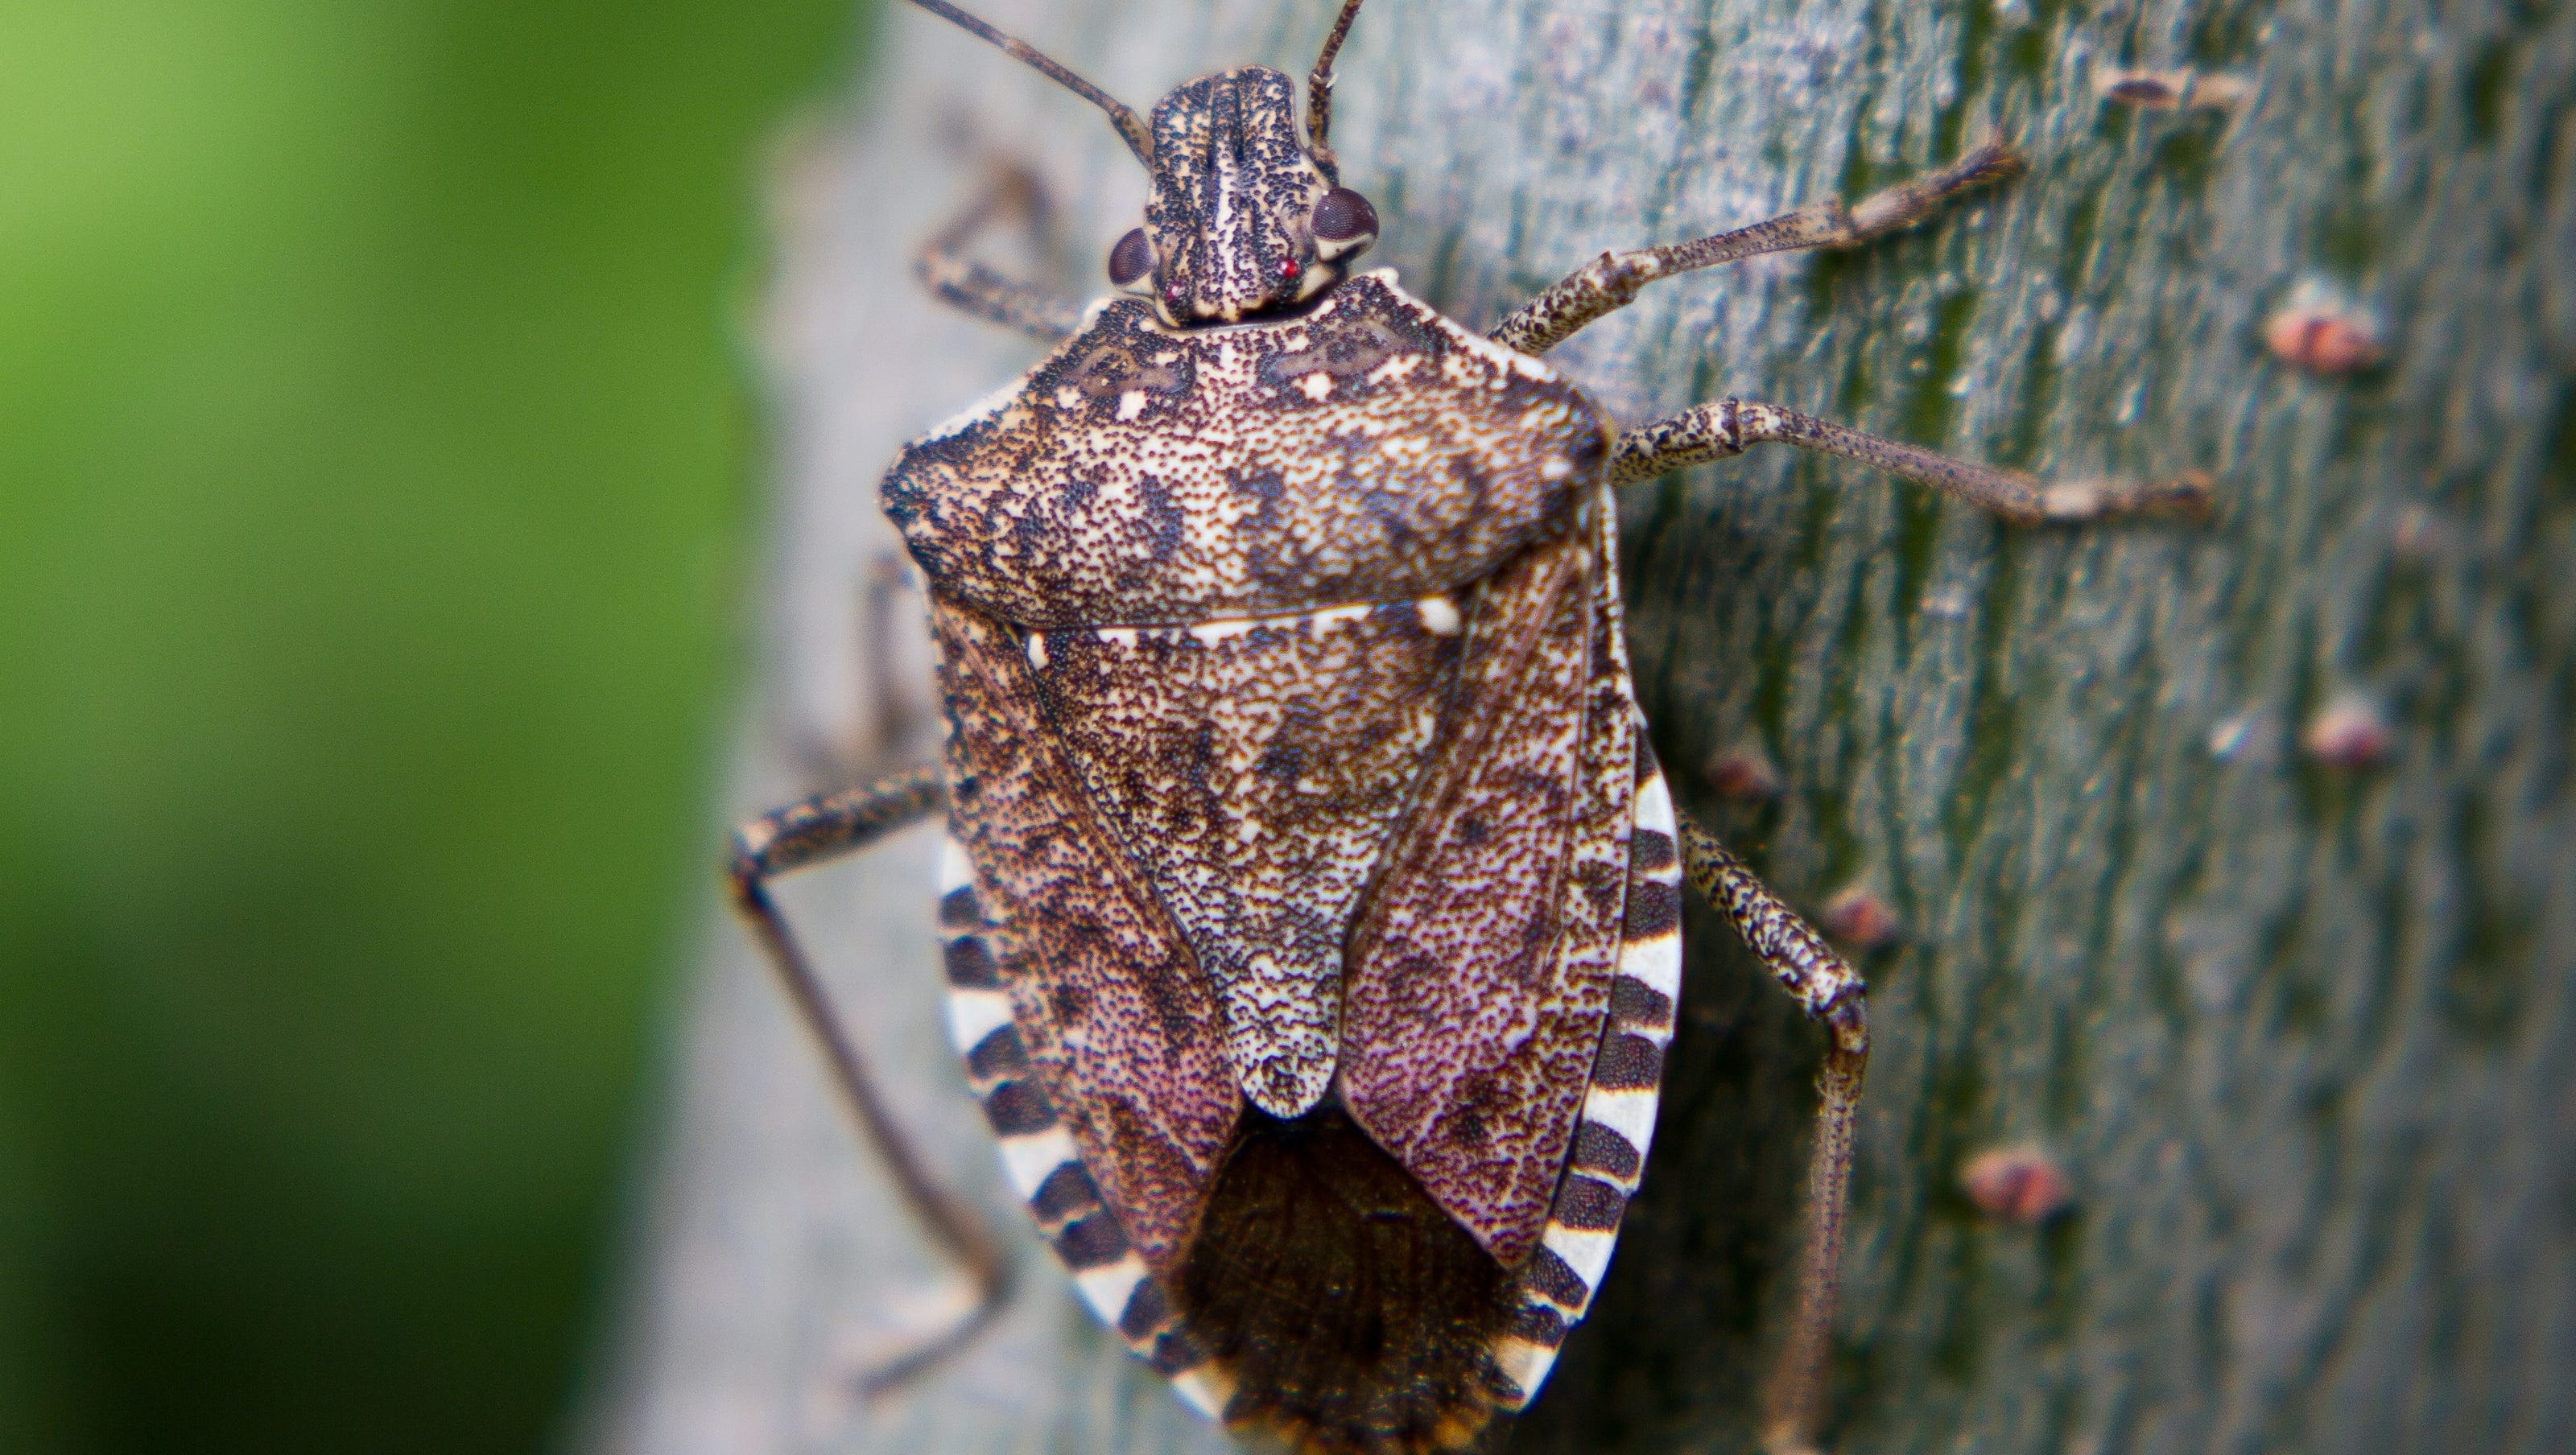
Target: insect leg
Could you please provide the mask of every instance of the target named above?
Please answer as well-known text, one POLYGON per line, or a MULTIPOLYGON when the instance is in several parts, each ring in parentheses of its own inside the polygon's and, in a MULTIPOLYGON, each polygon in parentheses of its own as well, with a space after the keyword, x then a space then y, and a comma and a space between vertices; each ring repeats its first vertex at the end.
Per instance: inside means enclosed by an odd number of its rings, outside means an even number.
POLYGON ((1678 244, 1605 254, 1549 288, 1496 325, 1489 337, 1523 353, 1540 354, 1592 322, 1630 303, 1647 282, 1754 255, 1818 247, 1847 248, 1918 223, 1950 198, 1966 190, 2009 178, 2024 167, 2019 153, 2004 144, 1989 141, 1947 168, 1872 194, 1850 207, 1830 199, 1742 228, 1678 244))
POLYGON ((966 249, 979 233, 1006 217, 1015 217, 1035 232, 1043 232, 1047 208, 1042 187, 1024 167, 1002 165, 964 210, 927 243, 915 260, 915 275, 938 298, 971 314, 1055 343, 1070 335, 1080 322, 1080 306, 1036 286, 1010 279, 966 255, 966 249))
POLYGON ((1768 1389, 1764 1440, 1774 1455, 1810 1451, 1836 1296, 1857 1110, 1868 1053, 1864 982, 1856 971, 1814 930, 1709 833, 1684 814, 1677 818, 1684 870, 1694 889, 1731 921, 1754 952, 1830 1036, 1820 1080, 1818 1126, 1810 1159, 1804 1255, 1796 1314, 1768 1389))
POLYGON ((1754 443, 1780 442, 1851 459, 1947 493, 2021 524, 2072 521, 2123 513, 2199 514, 2206 509, 2211 481, 2197 470, 2168 482, 2145 484, 2099 480, 2051 484, 2022 473, 1957 459, 1924 448, 1867 434, 1778 406, 1727 398, 1621 433, 1612 450, 1610 470, 1614 484, 1635 483, 1678 468, 1738 454, 1754 443))
POLYGON ((905 1202, 932 1237, 965 1268, 976 1293, 976 1305, 954 1327, 862 1377, 862 1394, 875 1394, 918 1374, 967 1341, 999 1309, 1007 1293, 1007 1267, 1003 1254, 973 1211, 934 1177, 887 1107, 854 1042, 766 888, 769 880, 788 871, 861 849, 886 834, 919 821, 945 806, 945 787, 938 770, 925 767, 888 778, 867 787, 816 796, 753 821, 739 829, 726 874, 734 905, 763 948, 801 1019, 822 1048, 841 1097, 890 1171, 905 1202))

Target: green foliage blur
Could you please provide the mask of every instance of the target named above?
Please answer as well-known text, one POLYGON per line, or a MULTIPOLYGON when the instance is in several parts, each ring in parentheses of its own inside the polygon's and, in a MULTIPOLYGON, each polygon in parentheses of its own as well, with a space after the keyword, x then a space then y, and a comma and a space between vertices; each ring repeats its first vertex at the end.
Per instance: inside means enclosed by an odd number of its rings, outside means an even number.
POLYGON ((739 639, 737 599, 759 453, 740 319, 757 277, 763 144, 849 71, 860 9, 844 0, 0 0, 0 1451, 524 1451, 557 1441, 603 1323, 657 1020, 714 858, 706 823, 709 748, 739 639))

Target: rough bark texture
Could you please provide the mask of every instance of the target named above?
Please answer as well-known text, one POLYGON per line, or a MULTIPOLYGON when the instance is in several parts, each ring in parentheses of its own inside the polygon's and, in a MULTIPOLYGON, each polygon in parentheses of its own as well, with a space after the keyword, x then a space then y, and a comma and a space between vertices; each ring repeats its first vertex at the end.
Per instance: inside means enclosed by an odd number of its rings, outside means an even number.
MULTIPOLYGON (((2016 531, 1839 462, 1762 454, 1636 489, 1626 519, 1633 642, 1657 744, 1688 801, 1802 904, 1861 884, 1903 916, 1904 940, 1869 959, 1876 1036, 1828 1437, 1844 1451, 2546 1451, 2576 1436, 2576 308, 2576 24, 2564 3, 1875 4, 1820 0, 1372 0, 1343 59, 1335 140, 1410 287, 1478 324, 1606 247, 1675 239, 1912 173, 1998 131, 2032 153, 2031 175, 1931 228, 1848 257, 1784 258, 1662 284, 1558 356, 1624 418, 1737 392, 2048 474, 2213 472, 2223 503, 2209 526, 2016 531), (2260 320, 2311 276, 2355 290, 2389 320, 2387 365, 2340 382, 2298 375, 2262 352, 2260 320), (1974 1150, 2025 1139, 2050 1147, 2078 1193, 2073 1213, 2037 1231, 1980 1220, 1956 1180, 1974 1150), (2139 112, 2104 103, 2096 81, 2114 64, 2215 67, 2252 82, 2239 111, 2139 112), (2346 691, 2379 703, 2394 736, 2382 765, 2338 771, 2301 753, 2301 724, 2346 691), (1772 806, 1729 806, 1692 779, 1714 752, 1755 742, 1788 787, 1772 806)), ((588 1433, 607 1450, 1186 1451, 1224 1448, 1082 1314, 1008 1197, 939 1032, 927 892, 932 833, 786 888, 908 1115, 1020 1249, 1021 1297, 971 1353, 897 1398, 854 1408, 847 1373, 942 1318, 955 1294, 824 1096, 819 1069, 738 935, 712 915, 621 1339, 588 1433)), ((971 185, 979 148, 1023 156, 1060 189, 1064 245, 1035 263, 1087 292, 1143 181, 1098 115, 964 37, 906 10, 887 25, 861 120, 798 148, 780 174, 781 263, 764 335, 781 453, 762 687, 734 802, 746 814, 816 785, 788 747, 823 737, 879 767, 923 750, 864 680, 923 707, 919 647, 867 625, 865 573, 889 552, 872 487, 897 444, 1010 376, 1031 349, 932 306, 908 281, 907 254, 971 185)), ((1512 1448, 1527 1451, 1744 1447, 1792 1220, 1815 1043, 1715 922, 1700 917, 1656 1157, 1604 1294, 1512 1448)), ((1332 7, 1324 0, 1017 0, 984 8, 1139 107, 1192 73, 1256 59, 1302 74, 1332 7)))

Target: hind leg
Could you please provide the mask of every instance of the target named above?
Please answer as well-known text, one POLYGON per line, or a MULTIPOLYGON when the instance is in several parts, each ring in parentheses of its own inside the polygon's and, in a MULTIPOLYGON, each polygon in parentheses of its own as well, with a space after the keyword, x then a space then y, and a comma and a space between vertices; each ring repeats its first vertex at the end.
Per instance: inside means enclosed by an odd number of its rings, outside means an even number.
POLYGON ((931 1175, 924 1160, 887 1107, 853 1039, 767 890, 768 881, 786 872, 862 849, 877 839, 929 816, 946 805, 944 782, 936 769, 917 769, 863 788, 822 795, 765 816, 740 828, 726 874, 734 905, 762 947, 804 1024, 822 1049, 840 1097, 891 1174, 919 1224, 966 1270, 977 1303, 954 1326, 899 1357, 862 1374, 861 1394, 877 1394, 927 1369, 970 1339, 1000 1309, 1007 1295, 1007 1264, 998 1246, 972 1210, 931 1175))
POLYGON ((1678 820, 1684 870, 1693 888, 1728 918, 1780 983, 1829 1034, 1827 1056, 1819 1078, 1820 1109, 1808 1174, 1804 1255, 1795 1314, 1767 1390, 1764 1445, 1776 1455, 1811 1451, 1836 1298, 1858 1105, 1868 1053, 1864 983, 1856 971, 1811 927, 1699 824, 1682 815, 1678 820))

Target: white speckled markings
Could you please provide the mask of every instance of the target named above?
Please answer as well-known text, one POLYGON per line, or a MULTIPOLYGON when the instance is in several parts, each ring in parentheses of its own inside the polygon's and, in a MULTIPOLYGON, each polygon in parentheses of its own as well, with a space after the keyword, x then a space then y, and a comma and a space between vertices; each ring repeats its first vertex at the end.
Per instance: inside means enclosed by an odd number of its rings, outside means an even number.
POLYGON ((1411 605, 1421 628, 1435 636, 1456 636, 1463 628, 1464 618, 1454 597, 1444 592, 1412 599, 1409 603, 1356 602, 1313 610, 1265 616, 1216 618, 1183 626, 1111 625, 1030 631, 1024 650, 1033 668, 1044 671, 1054 657, 1049 642, 1086 635, 1102 646, 1124 651, 1173 644, 1185 637, 1201 646, 1214 646, 1259 630, 1320 632, 1366 620, 1383 605, 1411 605))
POLYGON ((1051 731, 1107 831, 1128 851, 1197 954, 1197 969, 1214 991, 1226 1055, 1244 1096, 1273 1116, 1293 1119, 1320 1103, 1331 1087, 1342 1045, 1339 1021, 1345 931, 1397 825, 1385 805, 1402 802, 1432 743, 1464 632, 1464 610, 1447 592, 1386 599, 1344 601, 1291 613, 1218 616, 1186 622, 1075 625, 1027 630, 1021 647, 1051 731))
POLYGON ((994 928, 975 884, 971 860, 952 836, 944 846, 937 920, 947 983, 947 1018, 951 1039, 965 1063, 970 1086, 996 1135, 1007 1180, 1027 1204, 1043 1237, 1069 1271, 1084 1302, 1154 1368, 1172 1378, 1179 1396, 1210 1417, 1219 1416, 1230 1390, 1179 1323, 1081 1160, 1080 1150, 1039 1083, 1018 1029, 990 939, 994 928))
POLYGON ((1520 1305, 1494 1350, 1497 1364, 1519 1393, 1506 1404, 1517 1410, 1537 1393, 1571 1327, 1583 1317, 1607 1270, 1622 1215, 1640 1180, 1657 1112, 1664 1054, 1674 1027, 1681 977, 1680 870, 1674 814, 1667 787, 1644 741, 1640 723, 1639 765, 1623 936, 1607 1025, 1556 1197, 1538 1248, 1521 1274, 1520 1305))

